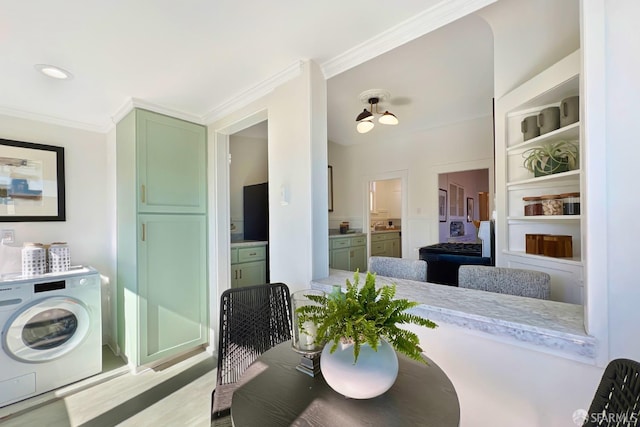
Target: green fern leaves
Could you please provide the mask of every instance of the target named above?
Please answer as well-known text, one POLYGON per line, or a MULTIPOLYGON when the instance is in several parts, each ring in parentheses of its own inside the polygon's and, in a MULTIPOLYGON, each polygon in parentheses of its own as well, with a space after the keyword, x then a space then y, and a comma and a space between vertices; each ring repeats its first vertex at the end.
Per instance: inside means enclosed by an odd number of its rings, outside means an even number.
POLYGON ((435 323, 427 319, 407 313, 406 310, 416 306, 418 302, 411 302, 405 299, 394 299, 396 291, 395 284, 382 286, 376 289, 375 284, 375 275, 368 272, 363 286, 359 290, 359 273, 355 272, 353 282, 346 280, 347 292, 343 293, 338 290, 327 296, 310 295, 307 297, 320 305, 316 306, 304 306, 296 310, 300 325, 309 320, 317 325, 316 341, 320 344, 333 342, 330 351, 334 352, 340 343, 354 343, 354 363, 357 362, 361 345, 367 343, 376 351, 379 344, 379 340, 382 336, 398 351, 415 360, 425 362, 421 355, 422 350, 419 346, 419 339, 415 333, 399 328, 399 324, 414 324, 431 328, 438 327, 435 323))

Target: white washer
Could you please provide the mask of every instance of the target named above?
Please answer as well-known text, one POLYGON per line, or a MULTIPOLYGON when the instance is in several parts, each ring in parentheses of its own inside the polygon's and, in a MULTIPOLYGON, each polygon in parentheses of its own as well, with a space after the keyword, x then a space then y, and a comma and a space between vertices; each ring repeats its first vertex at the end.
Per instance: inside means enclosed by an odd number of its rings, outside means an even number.
POLYGON ((76 267, 65 273, 51 273, 27 279, 21 276, 0 280, 0 326, 2 332, 0 354, 0 407, 52 390, 101 372, 102 368, 102 349, 100 279, 99 273, 91 267, 76 267))

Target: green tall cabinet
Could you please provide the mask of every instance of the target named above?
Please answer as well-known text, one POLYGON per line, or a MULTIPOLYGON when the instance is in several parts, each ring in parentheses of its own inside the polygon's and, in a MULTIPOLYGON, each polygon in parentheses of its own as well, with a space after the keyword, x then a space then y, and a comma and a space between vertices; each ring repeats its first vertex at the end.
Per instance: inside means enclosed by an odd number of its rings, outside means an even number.
POLYGON ((208 325, 207 288, 207 246, 206 127, 141 109, 135 109, 118 123, 116 128, 118 273, 117 278, 118 346, 127 358, 130 367, 135 368, 182 353, 206 342, 208 325))

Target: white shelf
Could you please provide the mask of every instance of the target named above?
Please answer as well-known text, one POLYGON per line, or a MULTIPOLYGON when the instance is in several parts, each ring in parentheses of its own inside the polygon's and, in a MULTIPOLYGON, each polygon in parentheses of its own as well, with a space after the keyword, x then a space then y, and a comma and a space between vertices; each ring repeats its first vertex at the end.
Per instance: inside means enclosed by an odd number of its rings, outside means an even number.
POLYGON ((510 190, 518 189, 514 187, 523 186, 530 187, 534 184, 540 184, 545 187, 556 186, 563 181, 566 181, 570 184, 579 184, 579 181, 581 170, 577 169, 571 171, 553 174, 539 177, 535 177, 523 180, 515 181, 506 183, 507 188, 510 190))
POLYGON ((575 141, 581 155, 583 151, 582 123, 578 121, 524 142, 521 124, 524 119, 541 112, 544 108, 559 106, 564 99, 574 96, 580 96, 580 78, 581 61, 580 52, 576 51, 522 84, 496 101, 496 186, 503 189, 504 195, 497 191, 496 206, 505 213, 496 223, 496 252, 498 265, 507 267, 529 269, 547 272, 552 278, 552 300, 575 303, 583 303, 582 288, 586 260, 584 245, 586 234, 584 228, 586 215, 546 215, 524 216, 525 197, 581 192, 580 201, 584 201, 583 175, 584 167, 571 171, 537 177, 524 167, 522 154, 529 149, 563 141, 575 141), (526 234, 566 235, 572 238, 572 257, 560 258, 526 253, 526 234))
POLYGON ((581 215, 535 215, 533 216, 508 216, 507 219, 510 222, 556 222, 560 223, 573 221, 578 223, 581 219, 581 215))
POLYGON ((556 257, 550 257, 542 255, 529 254, 525 252, 519 251, 510 251, 506 250, 502 252, 507 255, 512 255, 535 259, 548 261, 552 261, 564 264, 582 266, 583 264, 581 258, 571 257, 566 257, 562 258, 556 257))
MULTIPOLYGON (((522 112, 533 111, 542 107, 556 104, 564 98, 579 94, 579 70, 574 67, 580 63, 571 65, 572 62, 578 62, 579 58, 573 56, 578 52, 575 52, 562 61, 566 67, 564 71, 560 70, 553 71, 549 70, 553 74, 557 76, 562 75, 566 76, 570 67, 576 70, 571 72, 572 76, 561 82, 551 87, 546 88, 542 93, 537 94, 526 101, 518 104, 518 106, 510 110, 507 116, 512 116, 522 112)), ((547 79, 551 77, 544 72, 535 78, 523 84, 520 88, 513 91, 513 94, 523 95, 527 91, 522 88, 526 86, 529 88, 537 84, 546 84, 547 79)))
POLYGON ((562 140, 579 140, 579 136, 580 122, 576 122, 545 134, 506 148, 507 154, 513 154, 518 151, 523 151, 528 148, 536 146, 539 146, 544 143, 550 143, 562 140))

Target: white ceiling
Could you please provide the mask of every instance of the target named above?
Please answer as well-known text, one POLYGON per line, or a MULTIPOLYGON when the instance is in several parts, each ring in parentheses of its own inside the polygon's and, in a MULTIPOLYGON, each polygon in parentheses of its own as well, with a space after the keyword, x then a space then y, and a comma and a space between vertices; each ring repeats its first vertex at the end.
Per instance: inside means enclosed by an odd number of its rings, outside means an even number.
MULTIPOLYGON (((417 16, 426 16, 436 9, 456 8, 455 4, 475 8, 494 0, 404 0, 389 7, 389 2, 362 0, 309 2, 297 0, 259 1, 190 0, 186 2, 147 0, 67 0, 63 2, 0 0, 0 113, 56 120, 95 130, 105 130, 113 126, 112 117, 133 98, 204 120, 224 104, 301 60, 311 59, 323 65, 388 32, 411 27, 417 16), (38 73, 33 66, 41 63, 57 65, 72 72, 75 78, 67 81, 52 80, 38 73)), ((387 83, 393 95, 405 97, 415 103, 414 95, 387 83)), ((354 118, 359 108, 349 112, 354 118)))
POLYGON ((330 141, 344 145, 363 143, 371 144, 390 140, 399 141, 419 134, 424 130, 444 125, 491 115, 493 91, 493 37, 491 29, 485 20, 476 15, 469 15, 338 75, 328 80, 328 136, 330 141), (355 118, 368 105, 361 102, 359 95, 363 91, 377 88, 386 89, 391 95, 389 101, 380 104, 378 110, 382 112, 388 110, 398 116, 399 124, 395 126, 377 124, 369 133, 361 134, 357 133, 355 118))

